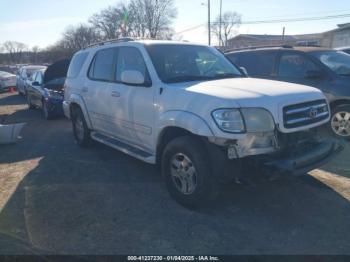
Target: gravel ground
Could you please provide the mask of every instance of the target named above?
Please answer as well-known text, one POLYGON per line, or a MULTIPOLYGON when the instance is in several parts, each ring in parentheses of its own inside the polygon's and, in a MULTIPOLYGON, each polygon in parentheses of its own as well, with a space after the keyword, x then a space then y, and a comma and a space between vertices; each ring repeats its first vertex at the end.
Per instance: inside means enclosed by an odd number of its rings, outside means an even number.
POLYGON ((286 178, 271 182, 263 181, 247 186, 230 185, 225 188, 216 205, 200 211, 191 211, 181 207, 170 199, 157 169, 114 150, 98 144, 90 149, 80 149, 73 141, 70 121, 63 118, 45 122, 39 111, 27 109, 24 98, 14 94, 0 94, 0 123, 27 122, 20 141, 14 145, 0 146, 0 254, 194 254, 350 254, 350 182, 349 147, 330 163, 321 169, 299 178, 286 178))

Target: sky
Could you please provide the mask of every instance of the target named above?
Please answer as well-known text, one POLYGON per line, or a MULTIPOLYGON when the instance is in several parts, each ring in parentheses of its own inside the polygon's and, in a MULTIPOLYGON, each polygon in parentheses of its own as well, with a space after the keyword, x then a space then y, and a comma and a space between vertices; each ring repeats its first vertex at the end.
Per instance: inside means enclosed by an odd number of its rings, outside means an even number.
MULTIPOLYGON (((87 22, 88 18, 93 14, 110 5, 117 4, 119 0, 0 0, 0 44, 8 40, 23 42, 31 47, 36 46, 43 48, 56 42, 64 30, 71 25, 87 22)), ((244 21, 250 21, 292 18, 297 18, 334 15, 341 14, 350 14, 349 0, 227 0, 223 0, 223 11, 234 11, 241 14, 243 23, 236 33, 263 34, 281 34, 284 26, 287 34, 319 33, 336 28, 337 24, 350 22, 350 17, 328 20, 270 24, 244 24, 244 21)), ((206 24, 207 20, 207 11, 206 0, 174 0, 179 14, 173 24, 176 33, 174 38, 195 42, 204 43, 208 41, 206 24), (180 32, 198 26, 198 28, 182 33, 180 32)), ((219 13, 219 0, 211 0, 211 11, 213 20, 219 13)))

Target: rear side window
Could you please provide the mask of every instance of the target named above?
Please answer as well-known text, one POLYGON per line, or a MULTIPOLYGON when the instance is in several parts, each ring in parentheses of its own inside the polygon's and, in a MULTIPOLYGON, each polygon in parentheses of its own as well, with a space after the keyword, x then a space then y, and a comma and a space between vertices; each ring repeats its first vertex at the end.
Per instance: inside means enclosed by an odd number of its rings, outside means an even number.
POLYGON ((94 79, 92 80, 109 81, 113 81, 114 79, 114 62, 116 50, 113 48, 108 48, 110 49, 105 49, 97 52, 93 61, 93 62, 90 67, 89 74, 89 78, 94 79))
POLYGON ((73 78, 77 77, 83 65, 87 58, 88 54, 87 52, 83 53, 80 53, 74 56, 70 64, 67 75, 68 78, 73 78))
POLYGON ((276 52, 243 52, 241 53, 236 53, 228 55, 229 59, 235 64, 240 67, 244 67, 247 71, 250 76, 261 77, 269 77, 274 75, 274 69, 276 61, 276 52))
POLYGON ((299 54, 291 53, 284 53, 281 57, 279 68, 279 74, 277 74, 281 77, 303 78, 307 77, 307 72, 310 71, 317 71, 318 69, 314 63, 306 57, 299 54))

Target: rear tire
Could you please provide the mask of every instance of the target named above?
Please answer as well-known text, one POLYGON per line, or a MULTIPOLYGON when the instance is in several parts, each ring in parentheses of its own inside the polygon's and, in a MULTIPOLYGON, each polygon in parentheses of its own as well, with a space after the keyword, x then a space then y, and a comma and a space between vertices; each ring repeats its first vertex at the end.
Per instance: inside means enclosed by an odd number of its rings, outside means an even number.
POLYGON ((339 138, 350 140, 350 105, 342 105, 335 107, 332 111, 332 115, 330 123, 330 130, 332 131, 333 135, 339 138))
POLYGON ((75 108, 73 111, 72 118, 73 132, 76 143, 81 147, 86 147, 90 146, 91 142, 90 130, 88 128, 83 114, 80 108, 75 108))
POLYGON ((200 207, 210 204, 208 203, 216 198, 218 191, 218 182, 212 173, 212 169, 206 149, 199 138, 186 136, 177 138, 170 142, 165 149, 162 156, 162 173, 165 179, 168 191, 173 198, 180 204, 187 207, 194 208, 200 207))

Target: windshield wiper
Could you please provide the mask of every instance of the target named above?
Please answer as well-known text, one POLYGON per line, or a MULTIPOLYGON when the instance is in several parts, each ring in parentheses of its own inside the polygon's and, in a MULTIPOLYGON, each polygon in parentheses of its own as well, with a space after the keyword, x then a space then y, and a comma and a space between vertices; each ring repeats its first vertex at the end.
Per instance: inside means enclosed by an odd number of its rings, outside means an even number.
POLYGON ((195 81, 208 80, 213 79, 210 77, 202 76, 184 75, 182 76, 178 76, 166 79, 164 82, 169 83, 176 83, 180 82, 195 81))

